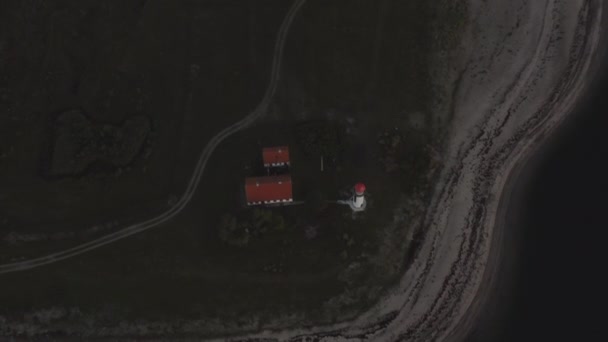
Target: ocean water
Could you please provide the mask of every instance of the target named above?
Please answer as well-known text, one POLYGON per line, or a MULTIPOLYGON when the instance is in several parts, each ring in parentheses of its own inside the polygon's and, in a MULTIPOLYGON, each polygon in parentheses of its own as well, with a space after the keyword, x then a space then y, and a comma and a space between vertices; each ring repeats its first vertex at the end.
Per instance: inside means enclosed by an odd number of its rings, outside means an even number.
POLYGON ((467 341, 473 342, 500 341, 608 341, 608 301, 608 173, 608 72, 603 71, 597 82, 580 104, 577 111, 535 157, 516 187, 516 193, 508 207, 508 225, 503 242, 506 256, 499 266, 496 286, 493 290, 474 331, 467 341))

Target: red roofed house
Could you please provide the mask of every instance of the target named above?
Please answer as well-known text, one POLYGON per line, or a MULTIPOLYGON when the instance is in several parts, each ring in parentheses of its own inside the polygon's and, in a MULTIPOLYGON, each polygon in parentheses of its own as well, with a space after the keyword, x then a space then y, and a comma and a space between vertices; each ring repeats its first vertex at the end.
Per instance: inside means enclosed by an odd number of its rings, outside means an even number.
POLYGON ((254 205, 293 202, 291 177, 288 175, 281 175, 283 176, 251 177, 247 178, 245 183, 246 199, 248 205, 254 205))
POLYGON ((290 165, 290 159, 289 150, 288 146, 280 146, 278 147, 263 148, 263 162, 265 167, 290 165))

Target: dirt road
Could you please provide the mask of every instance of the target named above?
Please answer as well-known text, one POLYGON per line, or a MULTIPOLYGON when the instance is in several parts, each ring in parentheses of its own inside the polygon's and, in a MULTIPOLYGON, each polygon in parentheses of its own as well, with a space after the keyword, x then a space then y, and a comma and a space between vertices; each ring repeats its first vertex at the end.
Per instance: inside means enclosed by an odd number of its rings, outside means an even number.
POLYGON ((0 274, 25 270, 53 263, 79 255, 130 236, 156 227, 170 220, 181 212, 188 204, 196 191, 208 161, 213 152, 222 141, 239 131, 247 128, 266 113, 276 91, 280 78, 284 47, 291 26, 299 11, 305 4, 307 0, 296 0, 288 12, 278 32, 274 50, 270 81, 263 98, 256 108, 243 119, 221 131, 210 140, 201 153, 197 164, 186 190, 177 202, 167 211, 157 216, 142 222, 131 225, 115 232, 71 248, 36 258, 0 265, 0 274))

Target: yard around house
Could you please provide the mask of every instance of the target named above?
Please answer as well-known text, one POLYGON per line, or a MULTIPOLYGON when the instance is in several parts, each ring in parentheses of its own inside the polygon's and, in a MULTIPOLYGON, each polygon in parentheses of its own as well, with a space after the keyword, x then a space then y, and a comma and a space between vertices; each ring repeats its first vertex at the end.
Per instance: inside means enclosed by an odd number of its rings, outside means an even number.
MULTIPOLYGON (((436 47, 433 35, 457 32, 453 17, 463 14, 440 7, 441 1, 316 1, 309 1, 298 15, 288 36, 282 81, 270 112, 252 127, 233 136, 215 150, 194 199, 179 216, 157 228, 72 259, 29 271, 3 275, 0 284, 0 315, 7 322, 26 322, 35 330, 52 329, 57 335, 104 330, 111 336, 134 335, 192 334, 208 336, 296 323, 321 324, 347 319, 370 305, 396 281, 416 252, 412 242, 440 161, 441 140, 447 118, 432 112, 434 93, 430 71, 436 47), (305 204, 278 208, 248 208, 244 206, 244 177, 261 173, 261 147, 289 144, 292 154, 291 169, 295 200, 305 204), (359 180, 368 185, 368 211, 354 215, 348 207, 335 204, 359 180), (245 242, 231 243, 221 240, 220 228, 225 218, 250 227, 245 242), (61 313, 49 321, 27 321, 32 312, 59 309, 61 313), (321 139, 313 134, 320 131, 332 136, 321 146, 306 145, 321 139), (319 170, 322 155, 325 169, 319 170)), ((40 28, 50 24, 53 45, 30 58, 58 59, 58 87, 42 81, 38 98, 23 90, 15 101, 0 119, 15 126, 4 130, 2 147, 12 145, 22 153, 7 154, 0 164, 0 174, 17 181, 1 185, 0 233, 67 234, 69 238, 3 244, 0 258, 6 260, 22 256, 36 256, 105 232, 69 235, 82 227, 110 221, 136 222, 167 209, 172 199, 179 196, 206 141, 223 128, 246 115, 261 98, 268 76, 274 35, 289 4, 279 0, 256 1, 148 2, 141 8, 121 2, 87 3, 46 10, 49 17, 40 16, 40 28), (124 166, 114 163, 93 164, 82 174, 48 178, 41 169, 48 150, 39 146, 52 137, 54 121, 59 114, 78 107, 92 123, 121 128, 129 117, 147 116, 151 127, 140 153, 124 166), (66 38, 77 27, 86 28, 95 39, 92 47, 109 55, 92 62, 80 57, 79 44, 66 38), (132 32, 119 46, 104 45, 114 40, 98 36, 107 25, 132 32), (29 139, 8 135, 20 129, 32 128, 29 139), (74 19, 86 8, 95 20, 74 19), (20 111, 30 115, 17 119, 8 114, 20 111), (17 174, 27 164, 31 174, 17 174), (50 89, 62 95, 50 100, 50 89), (41 215, 24 215, 28 210, 41 215), (74 57, 67 53, 74 45, 74 57)), ((24 14, 30 9, 15 2, 9 10, 24 14)), ((9 42, 14 51, 30 51, 14 42, 9 42)), ((0 321, 0 334, 12 331, 0 321)), ((23 89, 34 89, 35 82, 24 82, 23 89)), ((29 74, 33 80, 51 71, 29 74)))

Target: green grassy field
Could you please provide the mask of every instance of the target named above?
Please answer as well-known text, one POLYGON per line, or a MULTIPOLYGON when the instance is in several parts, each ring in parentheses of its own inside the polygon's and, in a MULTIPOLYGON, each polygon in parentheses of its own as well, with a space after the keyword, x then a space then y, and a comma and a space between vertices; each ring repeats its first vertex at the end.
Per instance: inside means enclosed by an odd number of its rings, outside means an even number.
MULTIPOLYGON (((283 77, 270 113, 249 129, 238 133, 220 145, 209 162, 199 188, 189 206, 176 218, 161 226, 81 256, 35 270, 0 276, 0 315, 19 321, 23 314, 52 307, 77 308, 81 314, 67 315, 49 325, 83 330, 117 326, 122 322, 175 322, 177 332, 188 320, 223 319, 227 330, 250 317, 259 317, 260 326, 279 316, 302 313, 313 322, 326 323, 350 317, 371 304, 402 273, 412 251, 409 244, 416 216, 421 214, 438 162, 432 158, 443 131, 430 107, 434 95, 429 74, 431 56, 439 44, 431 38, 436 33, 457 41, 458 20, 453 19, 439 26, 445 16, 464 15, 425 1, 309 1, 294 23, 286 49, 283 77), (219 239, 218 228, 223 216, 230 215, 248 222, 254 209, 244 207, 243 177, 259 173, 261 147, 281 144, 291 146, 295 199, 306 202, 300 206, 267 209, 284 219, 284 228, 251 235, 245 246, 232 246, 219 239), (320 153, 307 150, 298 137, 299 127, 312 122, 336 130, 338 137, 332 157, 325 156, 324 170, 320 171, 320 153), (358 180, 367 183, 369 206, 367 212, 353 216, 348 207, 332 204, 358 180), (316 237, 305 234, 313 226, 316 237)), ((28 65, 15 64, 14 80, 27 73, 21 92, 13 88, 0 121, 2 151, 15 149, 0 160, 0 222, 0 232, 71 232, 107 221, 136 222, 168 208, 169 198, 180 195, 207 140, 221 129, 246 115, 261 97, 267 81, 274 35, 289 4, 282 0, 177 2, 148 1, 140 8, 137 2, 86 2, 60 8, 42 7, 47 15, 32 19, 39 28, 51 27, 48 34, 26 31, 26 23, 11 17, 25 38, 31 35, 50 42, 47 48, 36 52, 14 42, 2 45, 32 58, 27 63, 57 59, 64 62, 45 64, 40 72, 26 71, 28 65), (103 172, 51 180, 40 176, 38 167, 55 113, 80 107, 92 122, 116 124, 132 116, 146 115, 152 124, 149 156, 139 155, 120 176, 103 172), (54 70, 64 71, 54 84, 43 75, 54 70), (29 113, 18 120, 12 119, 16 112, 29 113), (27 137, 15 136, 29 127, 27 137), (78 27, 81 37, 71 37, 78 27), (50 90, 64 94, 53 98, 50 90)), ((1 245, 0 260, 46 253, 104 233, 99 232, 60 241, 1 245)), ((29 9, 15 1, 5 7, 7 13, 29 13, 29 9)), ((219 332, 200 328, 202 335, 219 332)))

